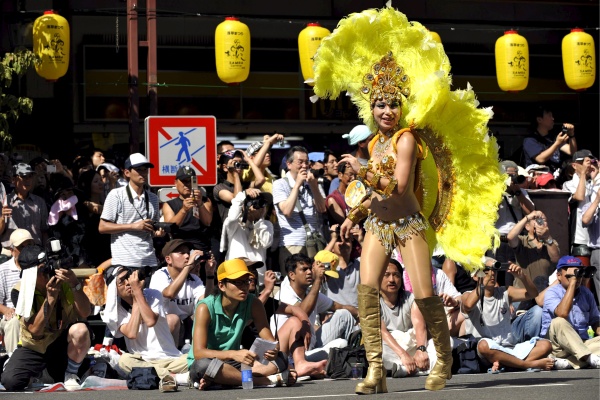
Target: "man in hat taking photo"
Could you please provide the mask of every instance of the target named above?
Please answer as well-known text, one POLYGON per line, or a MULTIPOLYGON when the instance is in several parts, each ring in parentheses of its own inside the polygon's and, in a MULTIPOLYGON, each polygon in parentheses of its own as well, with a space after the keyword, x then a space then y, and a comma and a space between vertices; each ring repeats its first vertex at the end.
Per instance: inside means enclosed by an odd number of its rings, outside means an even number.
POLYGON ((22 270, 22 279, 13 290, 13 301, 17 302, 15 314, 19 315, 21 328, 20 333, 22 347, 17 348, 5 366, 2 376, 2 385, 9 391, 25 390, 31 379, 40 376, 45 368, 56 383, 63 381, 66 389, 79 389, 78 370, 87 353, 91 343, 91 334, 85 319, 90 315, 91 305, 72 269, 55 269, 54 263, 49 263, 43 248, 36 245, 29 245, 22 248, 17 260, 22 270))

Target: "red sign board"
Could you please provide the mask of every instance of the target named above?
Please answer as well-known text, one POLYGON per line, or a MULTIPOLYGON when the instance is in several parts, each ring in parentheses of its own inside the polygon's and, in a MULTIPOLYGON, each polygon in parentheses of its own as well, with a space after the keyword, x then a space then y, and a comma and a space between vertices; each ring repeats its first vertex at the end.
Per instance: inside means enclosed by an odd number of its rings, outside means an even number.
POLYGON ((193 168, 196 172, 199 185, 215 185, 217 181, 216 136, 216 118, 212 116, 150 116, 145 119, 146 143, 146 155, 149 161, 154 164, 154 168, 149 170, 149 186, 173 186, 175 182, 175 176, 178 169, 182 166, 188 165, 193 168))

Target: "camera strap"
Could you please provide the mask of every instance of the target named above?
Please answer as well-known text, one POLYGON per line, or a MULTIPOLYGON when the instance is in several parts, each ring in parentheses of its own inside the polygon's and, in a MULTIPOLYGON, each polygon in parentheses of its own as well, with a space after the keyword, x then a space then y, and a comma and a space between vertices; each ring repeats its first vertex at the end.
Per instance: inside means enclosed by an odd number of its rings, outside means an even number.
MULTIPOLYGON (((300 202, 298 198, 296 199, 295 208, 297 212, 298 212, 301 219, 304 227, 308 236, 312 235, 312 230, 311 230, 304 214, 300 205, 300 202)), ((293 189, 288 179, 286 178, 285 178, 290 188, 293 189)), ((299 192, 298 197, 301 196, 299 192)))
POLYGON ((143 217, 134 203, 133 198, 129 184, 126 187, 126 191, 130 203, 136 211, 138 215, 139 215, 141 219, 150 219, 149 206, 149 197, 148 193, 145 189, 144 191, 145 199, 145 205, 147 216, 146 218, 143 217))
POLYGON ((505 196, 504 195, 504 199, 506 203, 507 207, 509 210, 513 218, 515 223, 518 223, 519 220, 518 219, 512 207, 512 206, 508 200, 509 199, 505 196))

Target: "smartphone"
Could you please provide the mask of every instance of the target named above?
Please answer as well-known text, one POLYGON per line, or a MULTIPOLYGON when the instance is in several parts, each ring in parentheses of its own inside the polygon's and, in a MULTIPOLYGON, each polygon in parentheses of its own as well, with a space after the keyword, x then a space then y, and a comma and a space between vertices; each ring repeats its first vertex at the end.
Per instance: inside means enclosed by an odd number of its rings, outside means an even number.
POLYGON ((48 164, 46 168, 47 172, 48 173, 55 173, 56 171, 56 166, 52 164, 49 165, 48 164))
MULTIPOLYGON (((191 176, 191 184, 192 198, 195 199, 195 191, 198 190, 197 176, 191 176)), ((193 215, 194 217, 199 219, 200 217, 199 210, 197 205, 194 205, 193 210, 193 215)))

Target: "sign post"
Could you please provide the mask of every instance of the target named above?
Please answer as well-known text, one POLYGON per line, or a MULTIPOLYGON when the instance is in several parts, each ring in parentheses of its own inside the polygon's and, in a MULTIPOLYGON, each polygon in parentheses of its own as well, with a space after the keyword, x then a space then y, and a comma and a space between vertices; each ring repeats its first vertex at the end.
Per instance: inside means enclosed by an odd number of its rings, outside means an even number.
POLYGON ((173 186, 176 173, 181 166, 187 165, 196 170, 198 185, 217 185, 216 132, 216 118, 212 116, 150 116, 145 119, 146 147, 146 154, 149 161, 154 164, 155 168, 150 169, 148 181, 150 186, 173 186))

